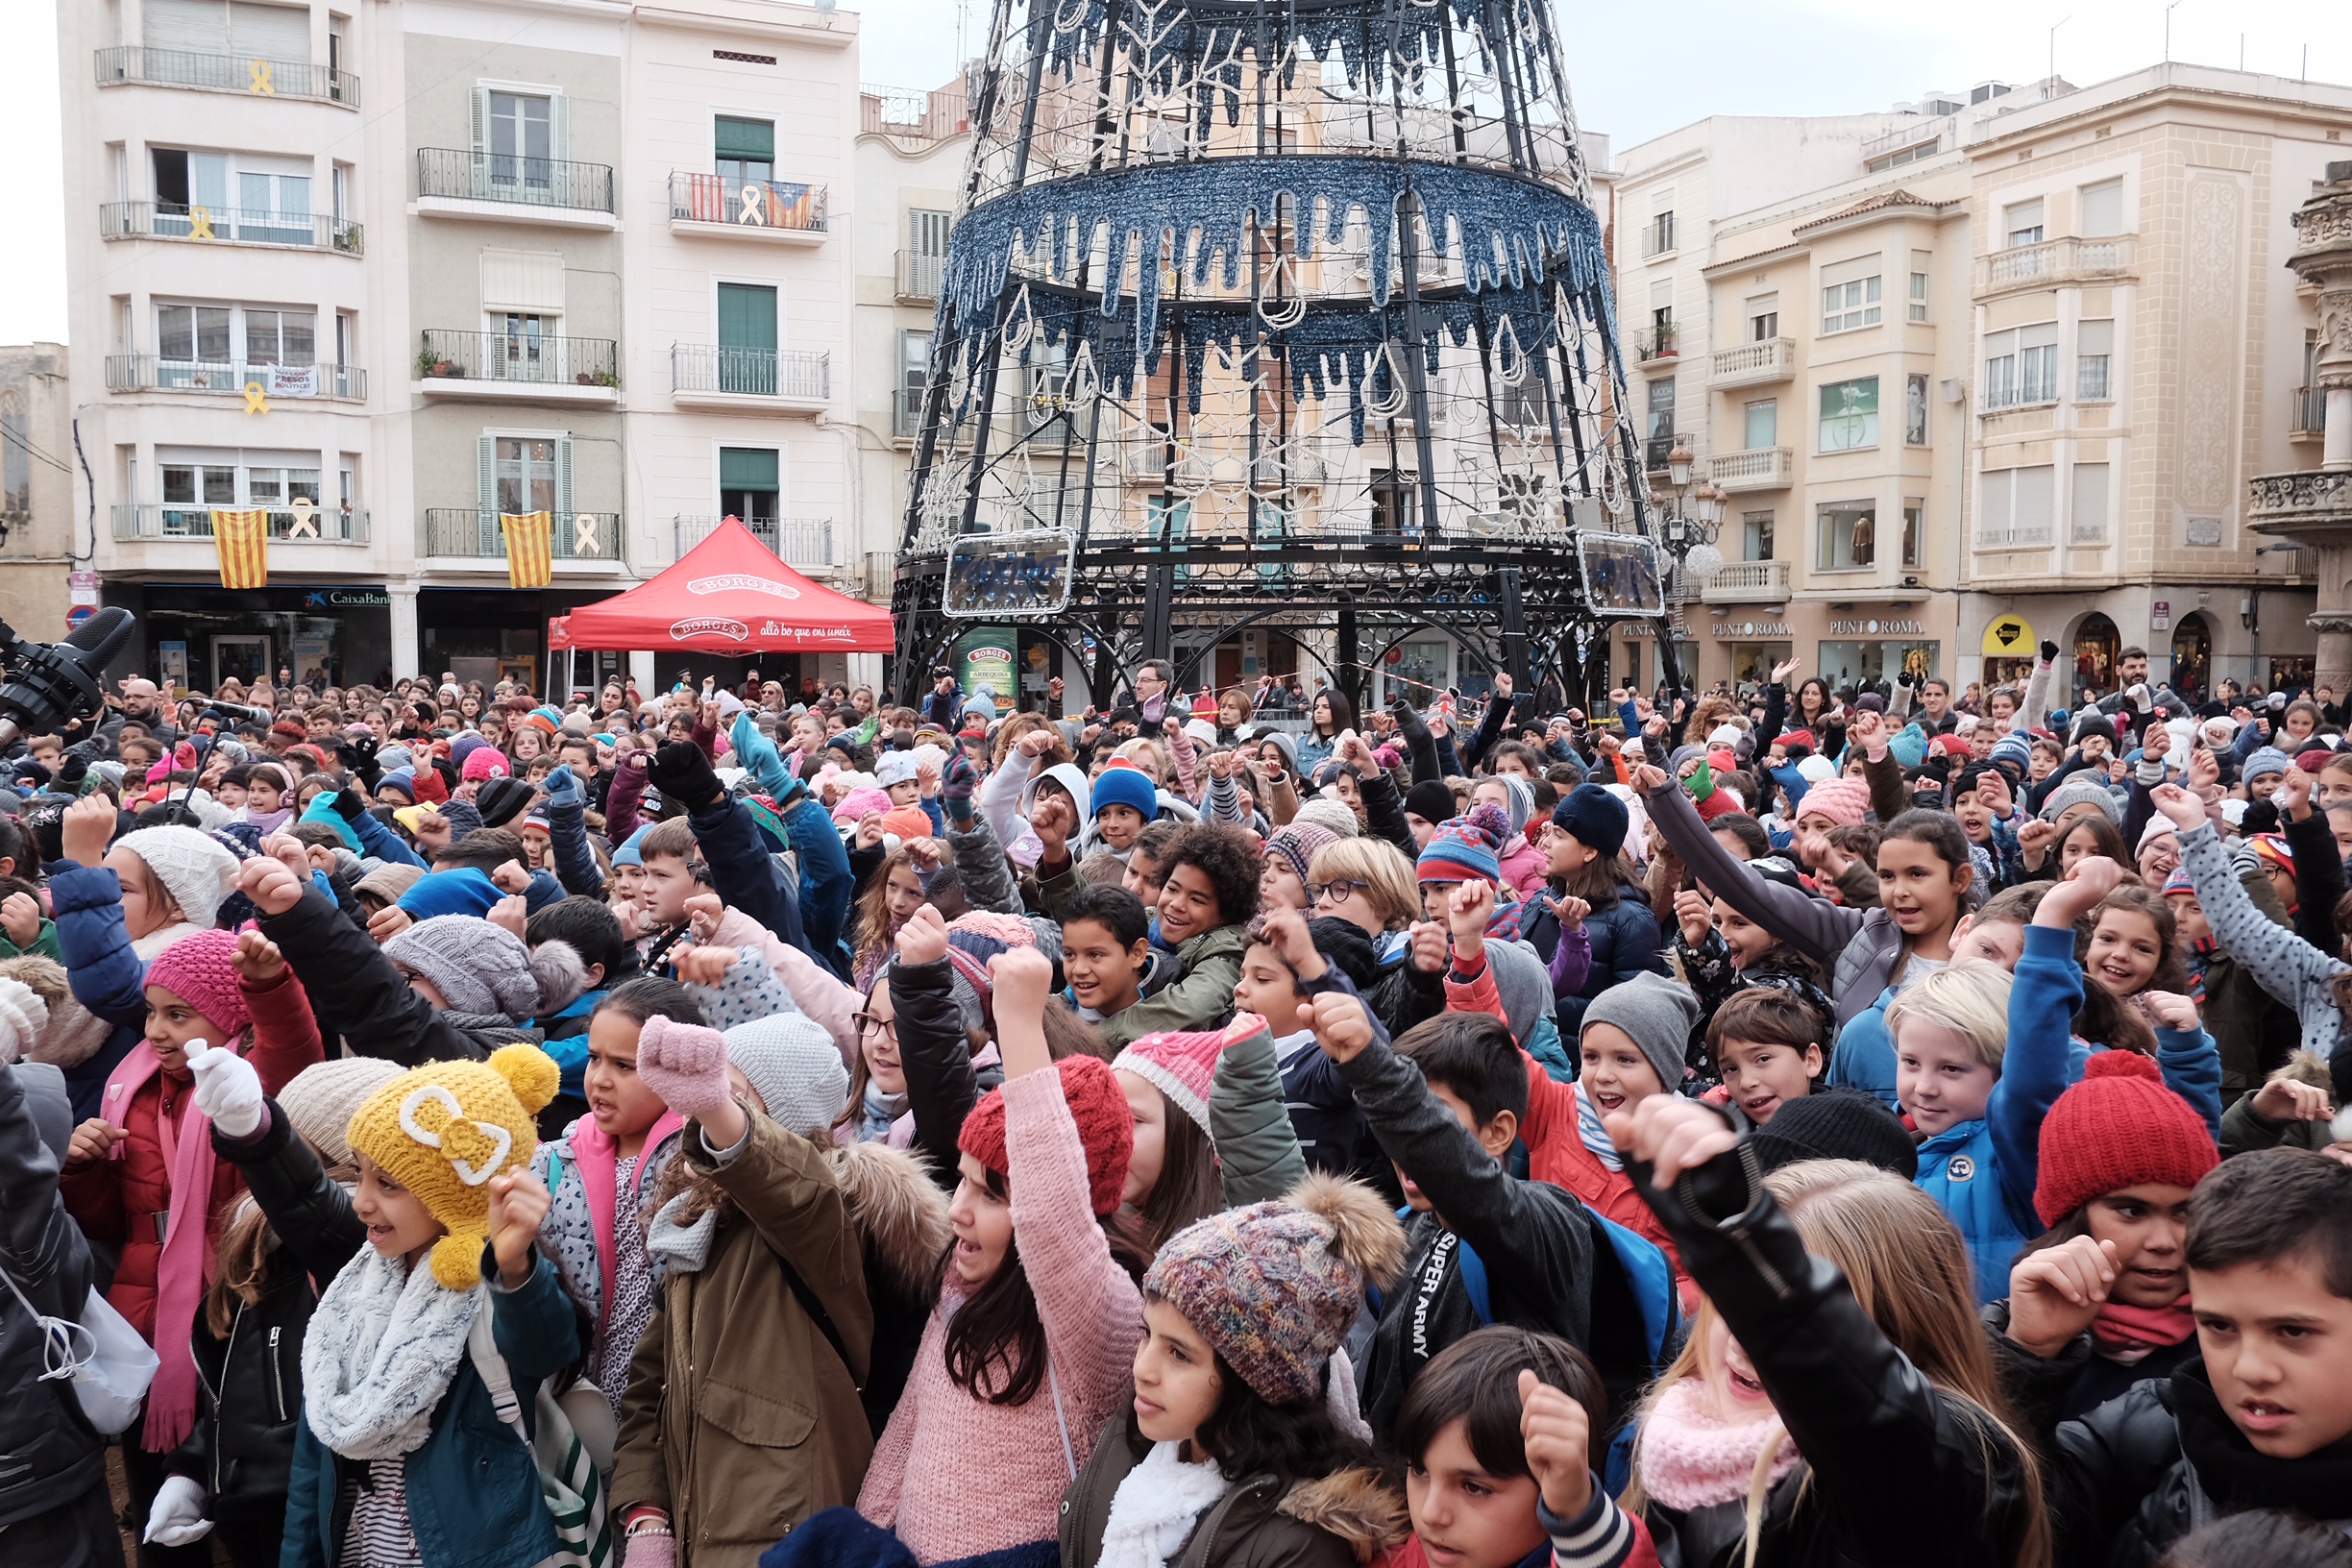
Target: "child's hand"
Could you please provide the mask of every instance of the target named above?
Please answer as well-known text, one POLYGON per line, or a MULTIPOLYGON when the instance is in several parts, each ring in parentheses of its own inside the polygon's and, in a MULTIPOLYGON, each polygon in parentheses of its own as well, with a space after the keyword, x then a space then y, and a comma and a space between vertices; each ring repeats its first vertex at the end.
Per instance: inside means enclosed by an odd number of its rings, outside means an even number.
POLYGON ((1286 964, 1302 980, 1319 978, 1328 968, 1307 929, 1305 916, 1293 909, 1282 907, 1265 910, 1260 917, 1260 937, 1280 954, 1286 964))
POLYGON ((1034 760, 1042 756, 1052 749, 1055 739, 1054 733, 1044 729, 1038 729, 1023 735, 1017 745, 1017 750, 1021 756, 1034 760))
POLYGON ((1053 963, 1033 946, 1011 947, 991 959, 990 970, 993 985, 992 1006, 1007 1079, 1052 1067, 1052 1061, 1043 1031, 1043 1017, 1051 987, 1053 963))
POLYGON ((1067 857, 1068 840, 1077 828, 1075 804, 1059 792, 1040 791, 1033 799, 1028 820, 1032 831, 1040 840, 1043 851, 1040 864, 1060 866, 1067 857))
POLYGON ((502 1284, 510 1290, 520 1288, 529 1278, 535 1265, 535 1242, 551 1205, 551 1195, 541 1179, 526 1166, 518 1166, 489 1178, 489 1231, 502 1284))
POLYGON ((1629 780, 1631 788, 1639 794, 1648 795, 1664 787, 1668 781, 1666 773, 1655 765, 1645 762, 1634 766, 1631 771, 1629 780))
POLYGON ((193 1080, 193 1093, 198 1105, 220 1132, 233 1139, 249 1139, 261 1129, 264 1121, 263 1090, 256 1068, 231 1048, 197 1044, 188 1051, 185 1061, 193 1080))
POLYGON ((725 1041, 719 1031, 656 1016, 647 1020, 639 1032, 637 1073, 644 1086, 683 1117, 696 1118, 731 1100, 727 1077, 725 1041))
POLYGON ((908 841, 909 855, 919 877, 927 876, 938 870, 943 861, 943 847, 938 840, 927 836, 908 841))
POLYGON ((380 946, 414 922, 407 912, 393 904, 379 911, 367 921, 367 932, 371 939, 380 946))
POLYGON ((2200 1016, 2195 1003, 2188 996, 2172 992, 2150 990, 2141 993, 2137 999, 2143 1011, 2153 1024, 2178 1031, 2194 1031, 2201 1027, 2200 1016))
POLYGON ((919 796, 923 798, 934 798, 938 796, 941 787, 941 771, 936 763, 926 760, 918 763, 917 775, 919 796))
POLYGON ((1590 1460, 1590 1422, 1583 1406, 1563 1390, 1541 1382, 1532 1369, 1521 1369, 1517 1386, 1522 1405, 1522 1442, 1529 1470, 1539 1485, 1543 1506, 1559 1520, 1576 1520, 1590 1504, 1593 1481, 1590 1460))
POLYGON ((37 898, 26 893, 13 893, 0 903, 0 927, 5 929, 12 943, 19 948, 29 948, 38 940, 42 912, 37 898))
POLYGON ((1555 912, 1562 930, 1580 930, 1591 912, 1589 901, 1571 895, 1563 895, 1555 898, 1555 912))
POLYGON ((678 955, 675 964, 679 979, 686 983, 716 987, 722 983, 740 956, 738 948, 723 946, 697 945, 678 955))
POLYGON ((285 971, 286 966, 280 948, 257 930, 248 930, 240 934, 232 961, 245 989, 257 991, 275 985, 285 971))
POLYGON ((2158 809, 2184 834, 2206 821, 2207 813, 2204 801, 2189 790, 2178 785, 2166 784, 2151 792, 2151 798, 2158 809))
POLYGON ((1341 732, 1335 750, 1342 761, 1354 765, 1361 774, 1368 776, 1383 772, 1369 745, 1354 729, 1341 732))
POLYGON ((2193 750, 2186 773, 2186 784, 2192 790, 2203 796, 2219 785, 2219 767, 2217 757, 2208 748, 2199 747, 2193 750))
POLYGON ((880 812, 869 811, 861 815, 856 824, 854 843, 856 848, 862 851, 870 850, 882 843, 885 831, 882 824, 880 812))
POLYGON ((945 958, 948 945, 947 924, 935 906, 926 902, 916 910, 899 929, 895 938, 897 959, 900 964, 912 966, 940 962, 945 958))
POLYGON ((2008 1337, 2038 1356, 2053 1357, 2096 1318, 2117 1276, 2118 1255, 2115 1243, 2079 1236, 2060 1245, 2030 1252, 2012 1267, 2008 1337))
POLYGON ((1343 1064, 1352 1060, 1373 1041, 1373 1029, 1362 1000, 1350 993, 1326 992, 1312 996, 1312 1028, 1320 1047, 1334 1062, 1343 1064))
POLYGON ((1207 759, 1208 770, 1213 778, 1229 779, 1234 772, 1236 753, 1230 750, 1217 750, 1211 753, 1207 759))
MULTIPOLYGON (((426 851, 428 860, 435 852, 448 846, 453 840, 453 828, 451 821, 436 810, 427 810, 420 814, 418 825, 412 833, 416 844, 426 851)), ((636 753, 641 758, 645 753, 636 753)))
POLYGON ((1709 901, 1694 890, 1682 890, 1675 894, 1674 912, 1685 943, 1694 948, 1699 947, 1712 931, 1712 915, 1709 901))
POLYGON ((713 937, 724 915, 724 905, 717 894, 705 892, 690 895, 683 903, 682 907, 687 917, 690 934, 698 941, 706 941, 713 937))
POLYGON ((1424 973, 1440 973, 1447 968, 1449 953, 1448 937, 1445 927, 1435 921, 1422 920, 1414 922, 1410 928, 1409 963, 1417 970, 1424 973))
POLYGON ((238 887, 264 916, 283 915, 298 905, 308 879, 306 873, 294 871, 274 858, 256 856, 241 864, 238 874, 238 887))
POLYGON ((510 894, 494 905, 485 918, 493 924, 507 931, 521 941, 527 941, 527 934, 528 916, 527 901, 519 894, 510 894))
POLYGON ((2285 796, 2285 814, 2291 821, 2302 821, 2311 816, 2313 791, 2317 782, 2316 774, 2305 772, 2300 766, 2291 766, 2282 777, 2281 793, 2285 796))
POLYGON ((2071 925, 2122 883, 2128 874, 2122 867, 2103 856, 2092 855, 2078 860, 2070 872, 2045 895, 2034 918, 2034 924, 2060 927, 2071 925))
POLYGON ((1740 1137, 1723 1115, 1694 1101, 1672 1094, 1654 1094, 1637 1103, 1631 1113, 1620 1110, 1605 1116, 1605 1128, 1619 1150, 1653 1166, 1653 1184, 1661 1190, 1670 1188, 1681 1171, 1696 1169, 1737 1145, 1740 1137))
POLYGON ((102 864, 117 821, 116 810, 106 795, 100 793, 85 796, 65 808, 61 821, 61 858, 88 868, 96 868, 102 864))
POLYGON ((1447 897, 1447 921, 1457 951, 1467 958, 1481 953, 1488 920, 1494 912, 1495 891, 1491 884, 1482 879, 1470 879, 1458 884, 1447 897))
POLYGON ((64 1164, 68 1166, 77 1166, 107 1158, 113 1146, 127 1136, 126 1132, 100 1118, 90 1118, 78 1125, 71 1136, 64 1164))
POLYGON ((2327 1091, 2319 1087, 2288 1079, 2272 1079, 2254 1093, 2251 1109, 2257 1115, 2270 1121, 2312 1121, 2331 1118, 2334 1114, 2327 1091))
POLYGON ((260 854, 282 864, 299 880, 306 881, 309 873, 308 848, 303 842, 287 834, 278 833, 264 837, 259 845, 260 854))

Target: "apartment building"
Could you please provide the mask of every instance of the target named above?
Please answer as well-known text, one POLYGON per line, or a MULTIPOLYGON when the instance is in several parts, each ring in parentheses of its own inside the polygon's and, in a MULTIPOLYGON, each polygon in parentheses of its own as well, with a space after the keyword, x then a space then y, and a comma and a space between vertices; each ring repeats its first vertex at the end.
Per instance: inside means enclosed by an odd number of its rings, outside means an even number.
MULTIPOLYGON (((657 572, 729 512, 744 517, 792 563, 832 576, 843 559, 829 519, 847 515, 851 449, 832 421, 847 327, 847 257, 831 234, 846 209, 847 151, 856 120, 856 17, 766 0, 721 0, 693 12, 600 0, 414 0, 362 9, 219 0, 126 0, 104 9, 60 5, 74 373, 105 393, 83 420, 103 519, 96 561, 105 599, 142 615, 138 665, 204 686, 292 667, 348 681, 416 670, 539 679, 549 618, 657 572), (270 585, 237 594, 220 588, 211 516, 222 508, 267 511, 270 585), (507 587, 502 515, 544 510, 553 517, 553 582, 539 591, 507 587)), ((770 660, 770 674, 832 678, 814 658, 770 660)), ((628 662, 649 683, 649 653, 628 662)))
POLYGON ((76 510, 78 492, 72 467, 72 404, 65 346, 45 342, 0 348, 0 618, 24 636, 49 642, 65 633, 72 603, 69 580, 82 524, 76 510))
POLYGON ((2183 695, 2207 692, 2222 677, 2301 687, 2315 674, 2315 563, 2287 540, 2253 530, 2247 483, 2315 459, 2323 422, 2312 392, 2319 325, 2315 294, 2287 264, 2297 249, 2293 219, 2352 135, 2352 88, 2170 62, 2133 73, 1992 122, 1969 146, 1974 244, 1970 527, 1959 636, 1991 644, 2003 622, 2061 646, 2079 687, 2113 690, 2113 660, 2123 646, 2144 645, 2183 695))
MULTIPOLYGON (((848 560, 858 563, 862 597, 888 603, 907 505, 915 443, 919 429, 947 241, 962 202, 962 184, 971 141, 967 83, 962 76, 928 91, 864 86, 853 167, 858 208, 851 242, 855 296, 850 347, 856 441, 855 521, 847 538, 848 560)), ((850 655, 862 680, 881 679, 881 655, 850 655)))

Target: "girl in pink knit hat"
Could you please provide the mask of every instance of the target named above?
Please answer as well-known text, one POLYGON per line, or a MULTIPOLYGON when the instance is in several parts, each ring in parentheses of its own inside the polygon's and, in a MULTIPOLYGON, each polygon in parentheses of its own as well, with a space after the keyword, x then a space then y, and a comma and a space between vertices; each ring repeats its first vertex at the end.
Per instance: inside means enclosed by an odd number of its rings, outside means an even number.
POLYGON ((1136 1222, 1138 1243, 1153 1251, 1177 1232, 1226 1206, 1211 1127, 1210 1099, 1219 1058, 1227 1043, 1247 1040, 1266 1027, 1263 1019, 1245 1012, 1221 1031, 1163 1031, 1144 1036, 1120 1051, 1111 1066, 1135 1119, 1134 1147, 1122 1194, 1122 1207, 1136 1222))

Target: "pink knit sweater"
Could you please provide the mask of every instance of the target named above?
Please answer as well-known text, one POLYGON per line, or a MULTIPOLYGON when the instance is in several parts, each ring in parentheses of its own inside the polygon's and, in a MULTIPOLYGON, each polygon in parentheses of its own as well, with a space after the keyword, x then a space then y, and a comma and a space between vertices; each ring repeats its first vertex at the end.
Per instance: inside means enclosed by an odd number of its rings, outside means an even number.
POLYGON ((1083 1147, 1056 1073, 1040 1071, 1010 1080, 1005 1087, 1011 1217, 1018 1250, 1037 1299, 1054 1375, 1026 1405, 986 1405, 951 1383, 943 1363, 943 1327, 961 1298, 952 1279, 925 1332, 909 1382, 872 1456, 857 1505, 867 1519, 893 1529, 919 1561, 928 1564, 1052 1538, 1063 1492, 1128 1392, 1134 1353, 1143 1335, 1141 1299, 1136 1285, 1114 1256, 1090 1210, 1083 1147))

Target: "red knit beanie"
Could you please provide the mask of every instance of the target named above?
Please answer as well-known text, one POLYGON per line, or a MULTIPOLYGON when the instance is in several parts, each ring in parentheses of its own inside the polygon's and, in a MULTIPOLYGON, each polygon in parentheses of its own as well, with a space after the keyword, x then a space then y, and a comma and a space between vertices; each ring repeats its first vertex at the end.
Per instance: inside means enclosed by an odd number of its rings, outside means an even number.
POLYGON ((150 965, 144 983, 170 992, 200 1013, 219 1032, 209 1043, 229 1046, 251 1023, 251 1015, 233 960, 239 940, 234 932, 215 929, 193 933, 167 946, 150 965))
POLYGON ((2151 1182, 2192 1188, 2218 1164, 2218 1154, 2205 1123, 2188 1102, 2165 1085, 2157 1062, 2131 1050, 2112 1049, 2092 1054, 2083 1078, 2059 1096, 2042 1123, 2035 1210, 2046 1225, 2054 1225, 2096 1196, 2151 1182))
MULTIPOLYGON (((1134 1114, 1109 1065, 1090 1056, 1071 1056, 1055 1063, 1063 1092, 1085 1151, 1091 1210, 1099 1216, 1114 1213, 1120 1201, 1133 1150, 1134 1114)), ((982 1097, 968 1115, 959 1135, 959 1148, 997 1174, 1009 1177, 1004 1090, 998 1087, 982 1097)))

